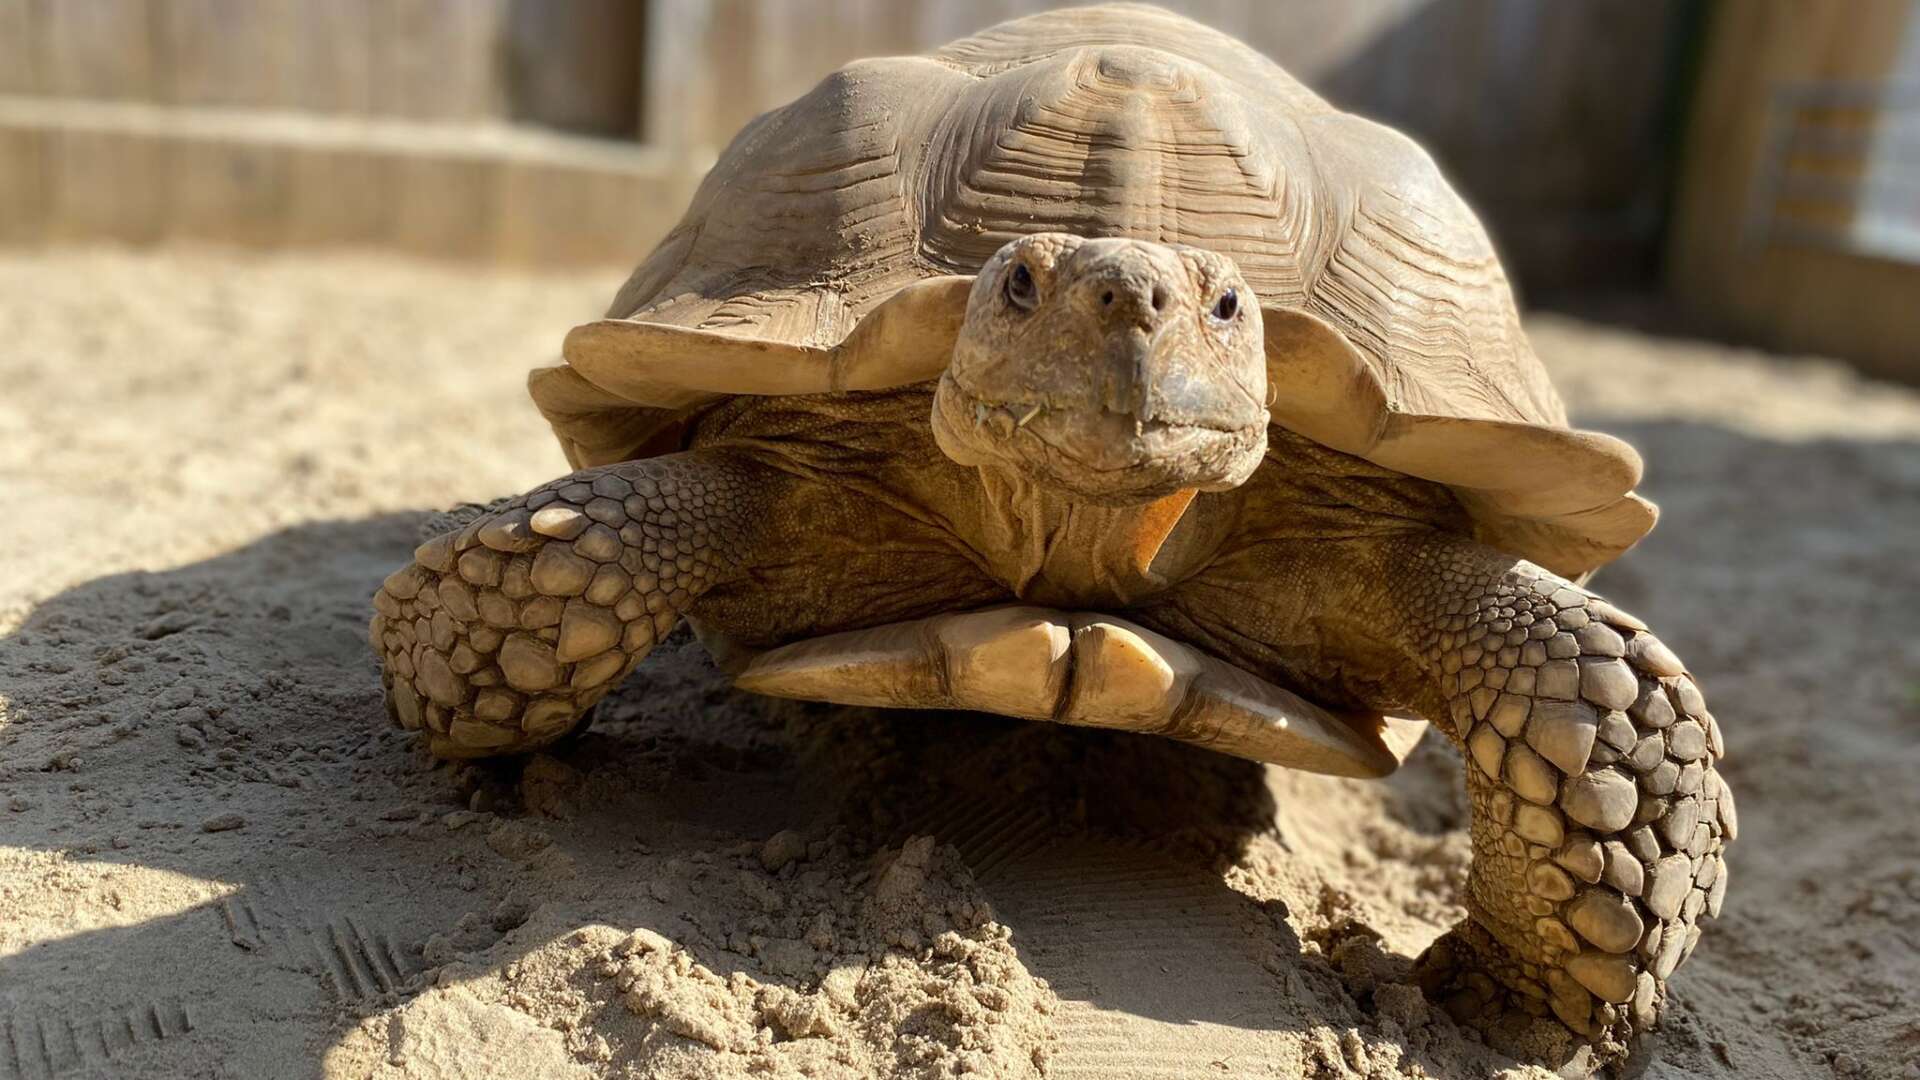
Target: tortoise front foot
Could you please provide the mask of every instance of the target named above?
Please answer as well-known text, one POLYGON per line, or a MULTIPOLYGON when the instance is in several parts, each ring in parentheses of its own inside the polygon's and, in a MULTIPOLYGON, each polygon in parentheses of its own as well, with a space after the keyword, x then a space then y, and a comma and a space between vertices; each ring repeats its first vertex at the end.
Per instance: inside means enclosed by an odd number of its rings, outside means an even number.
POLYGON ((1547 983, 1536 977, 1541 969, 1501 943, 1483 926, 1469 917, 1441 936, 1416 960, 1415 977, 1423 992, 1458 1024, 1481 1032, 1489 1045, 1513 1056, 1562 1070, 1564 1075, 1589 1075, 1601 1062, 1620 1061, 1631 1051, 1641 1034, 1629 1023, 1617 1020, 1606 1028, 1596 1027, 1590 1018, 1577 1030, 1555 1013, 1547 983))
POLYGON ((1699 917, 1718 914, 1728 881, 1722 851, 1737 829, 1732 796, 1713 767, 1722 752, 1719 728, 1681 662, 1639 622, 1579 587, 1540 568, 1472 549, 1452 551, 1440 579, 1448 583, 1425 653, 1438 672, 1451 734, 1465 752, 1474 854, 1468 882, 1468 920, 1437 942, 1420 963, 1424 983, 1451 1013, 1490 1032, 1523 1025, 1501 1016, 1552 1016, 1591 1047, 1595 1065, 1621 1060, 1639 1035, 1654 1027, 1666 1002, 1668 981, 1699 939, 1699 917))
POLYGON ((443 757, 476 757, 525 752, 551 744, 578 728, 593 705, 620 682, 716 578, 735 565, 751 489, 737 465, 693 453, 580 471, 490 509, 459 530, 420 544, 413 563, 388 577, 374 597, 370 637, 381 658, 389 713, 400 726, 422 732, 430 752, 443 757))

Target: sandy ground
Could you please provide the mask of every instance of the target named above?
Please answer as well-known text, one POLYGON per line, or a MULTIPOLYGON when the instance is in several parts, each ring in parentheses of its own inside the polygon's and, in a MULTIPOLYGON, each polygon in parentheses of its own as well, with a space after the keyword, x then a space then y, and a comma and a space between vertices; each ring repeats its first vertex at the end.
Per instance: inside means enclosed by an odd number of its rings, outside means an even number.
MULTIPOLYGON (((687 1077, 766 1076, 1341 1077, 1534 1075, 1454 1027, 1407 983, 1410 958, 1456 917, 1468 851, 1453 755, 1432 741, 1389 783, 1346 783, 1273 771, 1163 742, 966 716, 882 713, 761 701, 729 692, 695 647, 676 642, 649 660, 583 739, 527 764, 463 769, 432 763, 385 723, 363 634, 371 588, 407 556, 426 510, 530 486, 564 467, 520 384, 571 323, 597 314, 617 275, 512 279, 377 260, 80 254, 0 256, 0 509, 13 538, 0 562, 0 1077, 687 1077)), ((1920 1077, 1920 566, 1920 397, 1836 369, 1540 317, 1532 328, 1581 422, 1627 436, 1644 451, 1662 526, 1598 585, 1654 625, 1701 674, 1731 746, 1724 770, 1743 811, 1727 910, 1676 982, 1677 1004, 1644 1065, 1655 1077, 1920 1077)))

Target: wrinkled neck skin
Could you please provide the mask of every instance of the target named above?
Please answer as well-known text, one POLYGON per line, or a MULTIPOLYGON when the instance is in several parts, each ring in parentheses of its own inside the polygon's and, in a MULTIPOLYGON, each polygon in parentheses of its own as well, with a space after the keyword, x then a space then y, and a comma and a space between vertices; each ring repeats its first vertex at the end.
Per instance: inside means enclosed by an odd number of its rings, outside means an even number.
POLYGON ((986 559, 994 575, 1022 600, 1071 609, 1119 610, 1168 588, 1206 562, 1222 532, 1207 523, 1221 524, 1234 513, 1237 500, 1187 489, 1137 504, 1115 505, 1092 502, 1038 482, 1007 466, 972 467, 981 497, 974 523, 973 547, 986 559))

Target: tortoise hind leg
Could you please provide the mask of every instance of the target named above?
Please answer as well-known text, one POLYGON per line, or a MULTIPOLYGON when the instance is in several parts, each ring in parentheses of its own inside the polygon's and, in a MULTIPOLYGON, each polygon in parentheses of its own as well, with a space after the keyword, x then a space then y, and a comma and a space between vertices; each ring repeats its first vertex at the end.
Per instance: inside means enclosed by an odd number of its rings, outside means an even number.
POLYGON ((764 507, 781 487, 780 474, 721 453, 698 451, 580 471, 488 508, 460 530, 430 539, 416 550, 414 562, 389 576, 375 595, 370 637, 381 657, 389 710, 398 724, 422 732, 430 751, 444 757, 474 757, 523 752, 550 744, 571 732, 588 709, 624 678, 707 589, 738 571, 765 518, 764 507))

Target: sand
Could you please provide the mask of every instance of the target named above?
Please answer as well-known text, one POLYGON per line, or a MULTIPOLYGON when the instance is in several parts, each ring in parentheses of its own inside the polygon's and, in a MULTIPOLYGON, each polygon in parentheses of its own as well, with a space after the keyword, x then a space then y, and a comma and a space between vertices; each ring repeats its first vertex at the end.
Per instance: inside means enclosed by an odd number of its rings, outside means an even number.
MULTIPOLYGON (((458 768, 428 760, 384 720, 364 631, 369 592, 409 551, 427 511, 532 485, 564 469, 520 382, 573 322, 596 315, 618 274, 517 278, 344 255, 315 259, 75 252, 0 256, 0 508, 13 538, 0 562, 0 1077, 733 1077, 737 1076, 1450 1077, 1542 1075, 1486 1049, 1408 984, 1410 958, 1457 917, 1468 852, 1455 756, 1431 739, 1390 782, 1367 784, 1288 774, 1155 740, 966 716, 875 712, 758 700, 729 691, 696 647, 678 638, 652 656, 583 738, 523 764, 458 768)), ((1662 526, 1597 584, 1689 658, 1724 725, 1743 822, 1726 910, 1678 978, 1669 1022, 1638 1065, 1656 1077, 1920 1077, 1920 606, 1920 397, 1843 370, 1541 316, 1531 328, 1581 422, 1627 436, 1645 452, 1662 526)))

